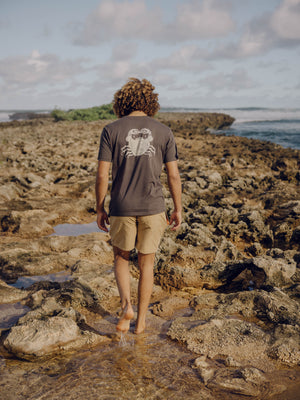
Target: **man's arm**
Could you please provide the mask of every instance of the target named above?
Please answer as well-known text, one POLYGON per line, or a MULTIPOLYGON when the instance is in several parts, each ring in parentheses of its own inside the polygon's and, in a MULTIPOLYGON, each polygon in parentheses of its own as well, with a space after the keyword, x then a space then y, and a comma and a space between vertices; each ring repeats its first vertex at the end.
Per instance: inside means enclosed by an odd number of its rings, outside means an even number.
POLYGON ((95 193, 96 191, 96 202, 97 220, 97 224, 100 229, 108 233, 107 225, 109 225, 109 221, 108 216, 104 208, 104 203, 108 188, 109 173, 110 165, 112 163, 105 161, 98 161, 98 168, 96 178, 95 193))
POLYGON ((170 229, 175 230, 179 228, 182 221, 182 216, 181 211, 182 207, 181 202, 181 197, 182 193, 181 182, 180 176, 178 168, 177 161, 173 161, 165 164, 166 166, 167 176, 169 189, 173 200, 174 206, 174 210, 170 217, 170 225, 174 224, 170 229))

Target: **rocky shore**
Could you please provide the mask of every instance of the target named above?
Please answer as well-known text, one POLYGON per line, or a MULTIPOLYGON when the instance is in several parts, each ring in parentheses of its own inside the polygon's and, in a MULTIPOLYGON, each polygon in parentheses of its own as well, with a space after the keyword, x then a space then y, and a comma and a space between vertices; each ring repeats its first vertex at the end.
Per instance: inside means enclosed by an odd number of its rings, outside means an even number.
POLYGON ((51 113, 47 112, 40 113, 24 111, 20 111, 22 112, 16 112, 8 116, 11 121, 28 120, 45 118, 50 119, 51 117, 51 113))
MULTIPOLYGON (((232 118, 222 114, 188 113, 160 113, 158 119, 170 126, 176 137, 180 157, 179 164, 183 187, 184 222, 179 232, 166 231, 156 258, 155 283, 148 319, 163 327, 164 340, 184 346, 193 357, 188 369, 197 376, 207 400, 230 393, 232 399, 241 397, 288 399, 287 388, 300 385, 300 150, 285 149, 273 143, 211 133, 211 129, 225 128, 234 122, 232 118)), ((101 131, 107 121, 87 122, 53 122, 50 118, 0 123, 0 230, 1 234, 0 255, 0 323, 1 343, 0 354, 1 386, 10 400, 6 360, 30 360, 33 364, 39 360, 52 360, 58 355, 116 341, 114 325, 119 308, 119 299, 112 268, 112 250, 108 235, 101 231, 79 236, 50 236, 58 224, 89 223, 95 221, 95 205, 94 188, 98 147, 101 131)), ((132 297, 136 299, 138 271, 134 253, 132 259, 132 297)), ((166 185, 166 175, 163 170, 162 178, 168 211, 172 203, 166 185)))

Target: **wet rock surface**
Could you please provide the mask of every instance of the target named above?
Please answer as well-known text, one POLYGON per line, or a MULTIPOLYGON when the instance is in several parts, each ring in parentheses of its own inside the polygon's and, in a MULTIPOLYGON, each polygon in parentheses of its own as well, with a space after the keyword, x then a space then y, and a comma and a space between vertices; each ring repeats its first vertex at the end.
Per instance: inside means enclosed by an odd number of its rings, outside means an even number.
MULTIPOLYGON (((284 149, 272 143, 208 133, 208 129, 226 127, 233 122, 231 117, 218 114, 194 114, 166 113, 158 115, 160 120, 170 126, 177 138, 183 189, 184 222, 178 232, 167 230, 156 256, 155 283, 149 314, 149 329, 157 330, 155 339, 161 347, 183 345, 190 357, 188 363, 182 362, 183 373, 194 377, 202 389, 204 398, 261 398, 286 398, 290 385, 300 380, 300 192, 299 172, 300 154, 298 150, 284 149)), ((59 355, 95 348, 113 343, 119 300, 112 265, 112 249, 108 235, 100 231, 78 236, 49 236, 56 224, 89 223, 95 220, 94 187, 99 139, 105 122, 52 122, 49 118, 0 124, 1 169, 0 176, 0 303, 10 316, 2 324, 0 355, 10 362, 15 358, 37 362, 41 359, 54 360, 59 355), (20 279, 28 279, 29 285, 16 284, 20 279)), ((134 253, 132 263, 132 297, 136 302, 138 270, 134 253)), ((166 188, 166 175, 163 170, 162 179, 168 212, 173 203, 166 188)), ((4 379, 8 379, 4 363, 0 364, 4 379)), ((28 372, 19 372, 19 380, 25 378, 28 372)))
POLYGON ((57 303, 53 297, 48 297, 42 302, 41 306, 35 308, 19 319, 17 325, 12 327, 4 341, 5 348, 21 359, 30 360, 51 355, 52 356, 59 352, 66 350, 80 348, 89 345, 94 345, 104 341, 109 341, 109 338, 86 329, 85 318, 77 311, 71 307, 66 308, 57 303))

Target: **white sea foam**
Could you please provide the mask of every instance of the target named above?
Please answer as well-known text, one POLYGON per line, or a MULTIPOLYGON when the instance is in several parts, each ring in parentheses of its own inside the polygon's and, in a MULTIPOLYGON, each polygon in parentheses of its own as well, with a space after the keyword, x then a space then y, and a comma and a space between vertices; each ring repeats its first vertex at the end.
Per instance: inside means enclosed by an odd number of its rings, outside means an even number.
POLYGON ((10 120, 9 117, 9 115, 12 113, 5 111, 0 111, 0 122, 6 122, 10 120))
POLYGON ((235 123, 255 122, 270 121, 289 121, 300 120, 300 109, 232 109, 223 111, 228 113, 235 118, 235 123))
POLYGON ((297 149, 300 149, 300 108, 269 108, 251 107, 249 108, 227 108, 211 109, 177 108, 162 109, 162 111, 176 112, 209 112, 224 113, 230 115, 235 118, 235 122, 232 125, 221 132, 230 135, 234 135, 267 141, 271 141, 280 145, 297 149))
POLYGON ((280 145, 297 149, 300 149, 300 109, 270 109, 255 108, 251 109, 229 109, 219 110, 231 115, 235 118, 235 122, 226 130, 226 134, 230 134, 267 141, 271 141, 280 145))

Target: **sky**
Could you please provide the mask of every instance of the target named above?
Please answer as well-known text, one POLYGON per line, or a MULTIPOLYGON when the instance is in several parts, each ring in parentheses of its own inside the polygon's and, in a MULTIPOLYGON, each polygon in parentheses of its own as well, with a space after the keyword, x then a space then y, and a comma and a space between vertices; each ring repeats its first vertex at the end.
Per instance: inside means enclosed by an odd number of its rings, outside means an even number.
POLYGON ((162 107, 215 108, 257 107, 300 108, 300 0, 90 0, 0 0, 0 109, 65 109, 95 106, 112 102, 113 95, 130 77, 147 78, 154 84, 162 107))

